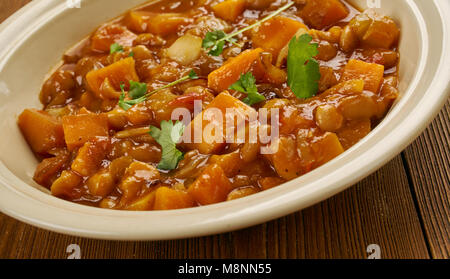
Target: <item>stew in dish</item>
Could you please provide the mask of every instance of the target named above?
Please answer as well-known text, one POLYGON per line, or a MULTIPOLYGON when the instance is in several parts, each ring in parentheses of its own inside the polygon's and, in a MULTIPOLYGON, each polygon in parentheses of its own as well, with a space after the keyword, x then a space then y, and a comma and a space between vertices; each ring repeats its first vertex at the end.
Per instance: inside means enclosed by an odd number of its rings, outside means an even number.
POLYGON ((18 124, 29 145, 40 161, 33 180, 49 189, 53 195, 73 202, 110 209, 131 210, 169 210, 208 205, 244 197, 272 188, 312 171, 343 153, 367 135, 384 117, 398 96, 398 42, 400 30, 393 20, 372 10, 361 12, 342 0, 193 0, 189 1, 170 0, 151 2, 101 26, 91 35, 66 53, 60 66, 45 81, 39 96, 43 110, 27 109, 19 116, 18 124))

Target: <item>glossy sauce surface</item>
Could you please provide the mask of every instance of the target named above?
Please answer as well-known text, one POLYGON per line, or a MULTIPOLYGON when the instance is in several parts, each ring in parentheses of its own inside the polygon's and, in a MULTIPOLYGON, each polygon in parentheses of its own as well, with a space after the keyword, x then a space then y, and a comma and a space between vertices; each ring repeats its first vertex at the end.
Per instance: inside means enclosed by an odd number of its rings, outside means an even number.
POLYGON ((343 1, 297 0, 295 5, 272 20, 237 37, 240 47, 227 45, 222 55, 216 57, 196 48, 188 51, 189 55, 199 52, 193 59, 178 55, 180 51, 171 54, 171 49, 182 37, 190 39, 187 49, 212 30, 223 30, 228 34, 254 23, 284 5, 287 1, 264 1, 227 0, 233 5, 245 5, 243 11, 234 19, 220 17, 221 11, 212 7, 224 1, 203 0, 181 1, 167 0, 138 8, 111 22, 104 24, 89 37, 64 55, 63 64, 44 84, 39 97, 44 106, 43 111, 27 110, 19 117, 19 126, 33 150, 42 161, 36 170, 35 179, 39 184, 49 187, 54 195, 72 201, 93 206, 126 210, 166 210, 205 205, 243 197, 272 188, 306 173, 328 162, 355 144, 369 133, 383 118, 398 95, 397 80, 399 54, 397 50, 398 29, 390 18, 369 12, 361 13, 343 1), (184 152, 184 158, 173 171, 161 171, 156 168, 161 159, 161 147, 148 133, 150 124, 159 128, 162 121, 171 119, 172 110, 181 107, 189 109, 194 117, 193 101, 201 100, 205 109, 217 98, 238 102, 247 96, 243 93, 228 89, 226 93, 211 85, 211 73, 256 48, 263 48, 259 56, 265 72, 261 78, 256 73, 258 90, 267 100, 252 106, 255 110, 263 108, 280 110, 280 148, 275 154, 260 154, 261 143, 227 144, 209 153, 189 144, 179 144, 178 148, 184 152), (298 99, 286 83, 286 64, 277 45, 284 46, 294 34, 285 34, 288 26, 306 25, 314 43, 318 43, 320 71, 319 92, 314 98, 298 99), (124 69, 132 66, 140 82, 145 82, 150 92, 185 76, 193 69, 200 78, 187 81, 154 94, 148 100, 126 111, 117 106, 120 93, 119 80, 131 80, 109 70, 99 83, 98 88, 93 88, 88 76, 102 69, 110 69, 112 64, 124 69), (113 42, 123 46, 123 51, 110 54, 110 46, 113 42), (84 138, 76 131, 82 125, 93 137, 84 138), (322 14, 324 9, 329 9, 329 15, 322 14), (287 36, 287 41, 279 42, 283 36, 287 36))

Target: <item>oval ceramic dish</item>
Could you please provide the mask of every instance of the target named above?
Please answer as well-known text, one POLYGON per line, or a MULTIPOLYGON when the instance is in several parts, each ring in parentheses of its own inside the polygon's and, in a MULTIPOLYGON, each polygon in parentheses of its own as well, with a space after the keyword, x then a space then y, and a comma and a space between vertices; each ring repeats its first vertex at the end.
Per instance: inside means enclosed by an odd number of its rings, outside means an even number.
MULTIPOLYGON (((312 205, 339 193, 376 170, 391 159, 415 139, 439 111, 448 98, 450 74, 450 2, 446 0, 426 1, 422 0, 380 1, 380 11, 396 20, 402 31, 400 46, 401 59, 400 68, 400 86, 401 96, 384 120, 365 138, 352 148, 329 163, 301 177, 276 188, 242 199, 210 206, 171 211, 143 212, 114 211, 79 205, 51 196, 47 190, 34 183, 32 178, 37 162, 16 124, 18 114, 27 107, 41 108, 37 95, 44 79, 53 66, 57 64, 64 52, 104 22, 148 0, 81 0, 81 8, 70 8, 64 0, 35 0, 4 22, 0 28, 0 210, 6 214, 30 224, 53 231, 79 236, 106 239, 129 240, 155 240, 193 237, 240 229, 286 215, 312 205)), ((348 1, 362 9, 378 1, 348 1)))

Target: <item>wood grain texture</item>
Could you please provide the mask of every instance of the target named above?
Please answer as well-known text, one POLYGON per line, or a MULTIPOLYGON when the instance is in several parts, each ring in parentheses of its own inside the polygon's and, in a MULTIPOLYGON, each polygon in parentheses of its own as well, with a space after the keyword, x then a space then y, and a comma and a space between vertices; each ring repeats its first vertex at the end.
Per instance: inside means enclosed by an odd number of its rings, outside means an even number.
POLYGON ((427 246, 414 205, 401 157, 397 157, 380 170, 350 189, 324 202, 302 211, 271 222, 239 231, 206 237, 171 241, 147 242, 134 242, 100 241, 61 235, 29 226, 0 214, 0 258, 67 258, 66 247, 72 243, 80 245, 83 258, 148 258, 152 259, 183 258, 354 258, 367 258, 367 246, 371 244, 379 244, 382 258, 429 258, 427 246))
MULTIPOLYGON (((409 147, 403 155, 397 157, 377 172, 350 189, 324 202, 307 209, 271 222, 243 230, 219 235, 183 240, 151 242, 133 242, 101 241, 57 234, 30 226, 0 214, 0 258, 67 258, 66 247, 72 243, 80 245, 82 258, 147 258, 151 259, 182 258, 367 258, 367 245, 378 244, 381 249, 381 258, 449 258, 449 148, 449 108, 448 103, 441 114, 421 137, 409 147)), ((0 22, 29 1, 30 0, 0 0, 0 22)))
POLYGON ((404 152, 404 156, 411 180, 425 231, 433 258, 450 258, 450 150, 449 146, 450 140, 450 122, 449 118, 450 114, 450 101, 448 101, 439 115, 426 131, 404 152))
POLYGON ((0 0, 0 23, 2 22, 12 14, 19 9, 28 3, 32 1, 30 0, 0 0))

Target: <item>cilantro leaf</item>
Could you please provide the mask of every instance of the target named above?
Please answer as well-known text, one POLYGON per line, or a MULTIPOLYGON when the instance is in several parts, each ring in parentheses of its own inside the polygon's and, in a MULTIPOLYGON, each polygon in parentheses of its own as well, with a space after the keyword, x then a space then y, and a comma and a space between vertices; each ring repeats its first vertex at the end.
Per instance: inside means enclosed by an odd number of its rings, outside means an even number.
POLYGON ((112 54, 118 52, 123 52, 124 50, 122 45, 121 47, 121 45, 117 43, 114 43, 110 45, 110 54, 112 54))
POLYGON ((199 77, 197 73, 193 70, 191 70, 188 75, 188 76, 191 80, 195 80, 200 78, 199 77))
POLYGON ((279 14, 286 10, 295 4, 295 2, 290 2, 285 5, 264 18, 258 21, 253 24, 239 30, 231 34, 227 34, 221 30, 215 30, 206 34, 204 39, 202 43, 202 47, 206 50, 209 50, 208 54, 214 56, 218 56, 222 54, 224 47, 226 42, 230 43, 242 48, 243 46, 236 43, 238 41, 234 37, 238 36, 246 31, 250 30, 257 26, 258 26, 279 14))
POLYGON ((184 132, 185 127, 183 123, 177 120, 174 125, 172 121, 162 121, 160 125, 161 129, 150 125, 150 134, 157 142, 162 148, 162 159, 158 165, 158 169, 163 170, 171 170, 176 169, 179 162, 183 157, 183 153, 175 147, 176 145, 181 138, 184 132))
POLYGON ((258 94, 258 90, 256 86, 256 80, 252 73, 250 72, 249 72, 245 74, 242 74, 239 80, 235 83, 230 86, 229 89, 235 90, 247 94, 247 97, 242 101, 245 103, 250 106, 257 103, 261 102, 265 100, 265 97, 259 93, 258 94))
POLYGON ((163 89, 169 88, 187 80, 194 80, 200 78, 194 70, 190 70, 189 74, 173 82, 154 90, 147 94, 147 83, 141 83, 133 81, 130 81, 130 89, 127 96, 131 98, 130 100, 125 100, 126 96, 123 82, 120 86, 122 92, 120 96, 118 105, 124 110, 128 110, 135 105, 146 101, 148 97, 159 91, 163 89))
POLYGON ((130 90, 128 93, 129 97, 133 99, 135 99, 139 98, 143 96, 147 93, 147 84, 145 83, 141 83, 133 81, 130 81, 130 90))
POLYGON ((312 57, 318 55, 318 44, 311 44, 312 38, 309 34, 304 34, 298 38, 294 37, 289 44, 289 51, 287 59, 288 85, 296 96, 304 99, 312 97, 316 95, 318 91, 318 82, 320 79, 320 67, 318 61, 312 57))

